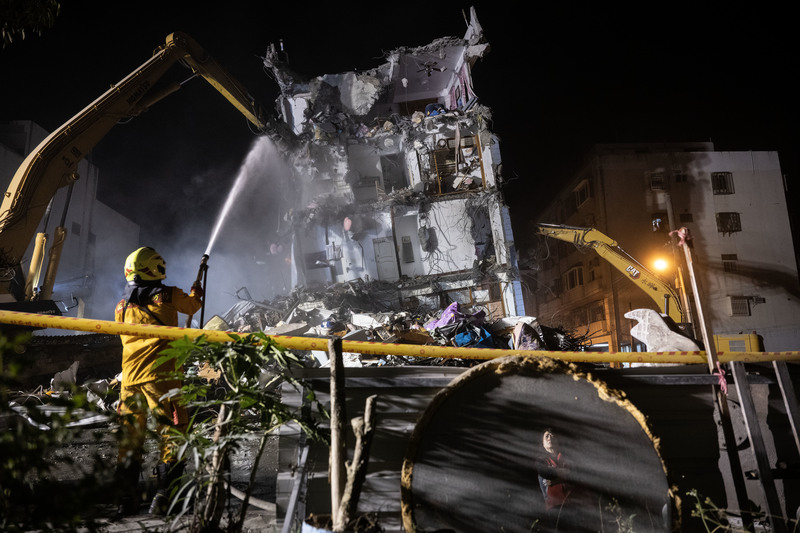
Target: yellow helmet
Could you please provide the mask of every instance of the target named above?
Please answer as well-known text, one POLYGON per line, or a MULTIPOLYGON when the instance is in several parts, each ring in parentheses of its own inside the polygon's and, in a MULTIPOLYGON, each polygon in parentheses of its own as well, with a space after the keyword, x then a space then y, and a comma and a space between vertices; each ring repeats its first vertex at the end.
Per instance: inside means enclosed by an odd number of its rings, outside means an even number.
POLYGON ((127 281, 134 281, 138 280, 151 281, 166 279, 166 265, 165 261, 153 248, 147 247, 142 247, 130 254, 127 258, 125 264, 125 277, 127 281))

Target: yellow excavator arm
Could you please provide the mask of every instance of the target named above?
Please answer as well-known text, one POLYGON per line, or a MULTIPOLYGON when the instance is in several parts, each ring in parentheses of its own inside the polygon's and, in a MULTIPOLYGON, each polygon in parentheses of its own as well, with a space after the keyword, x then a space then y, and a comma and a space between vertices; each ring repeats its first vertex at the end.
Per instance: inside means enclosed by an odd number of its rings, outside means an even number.
POLYGON ((16 172, 3 198, 0 208, 0 301, 9 299, 14 273, 20 269, 20 263, 52 198, 61 187, 67 186, 76 180, 78 163, 119 121, 139 115, 155 103, 180 88, 181 83, 174 83, 158 91, 151 91, 159 79, 177 62, 182 62, 196 74, 206 79, 257 128, 263 131, 267 125, 260 108, 248 92, 217 63, 190 36, 177 32, 167 36, 165 45, 159 47, 151 58, 52 133, 29 154, 16 172))
POLYGON ((595 229, 562 225, 546 224, 537 224, 537 232, 542 235, 573 243, 578 246, 592 248, 615 268, 640 287, 675 323, 683 322, 683 316, 680 298, 670 285, 662 280, 639 263, 620 248, 615 240, 595 229))

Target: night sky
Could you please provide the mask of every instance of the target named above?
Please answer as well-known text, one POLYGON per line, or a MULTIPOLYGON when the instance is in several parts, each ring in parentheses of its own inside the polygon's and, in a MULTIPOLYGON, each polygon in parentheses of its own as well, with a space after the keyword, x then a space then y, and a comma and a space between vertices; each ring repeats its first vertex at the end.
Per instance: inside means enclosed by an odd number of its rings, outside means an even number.
MULTIPOLYGON (((32 119, 52 131, 142 63, 175 30, 189 34, 250 90, 266 110, 273 110, 278 87, 262 70, 261 59, 270 44, 283 38, 293 69, 308 76, 371 68, 383 63, 383 52, 401 46, 421 46, 443 36, 463 36, 466 26, 463 14, 473 4, 492 51, 472 69, 476 93, 493 112, 491 128, 501 138, 506 193, 520 242, 524 219, 569 177, 593 143, 630 142, 713 141, 718 150, 778 150, 791 194, 798 194, 797 109, 792 76, 796 69, 796 52, 790 47, 789 8, 765 3, 591 3, 468 2, 284 3, 230 0, 206 10, 196 2, 123 3, 117 2, 65 2, 55 27, 40 37, 29 37, 0 52, 3 95, 0 120, 32 119)), ((244 118, 202 80, 196 80, 131 123, 115 127, 90 156, 100 170, 99 199, 142 225, 144 239, 158 246, 179 227, 197 234, 197 255, 202 254, 210 229, 238 168, 254 138, 244 118)))

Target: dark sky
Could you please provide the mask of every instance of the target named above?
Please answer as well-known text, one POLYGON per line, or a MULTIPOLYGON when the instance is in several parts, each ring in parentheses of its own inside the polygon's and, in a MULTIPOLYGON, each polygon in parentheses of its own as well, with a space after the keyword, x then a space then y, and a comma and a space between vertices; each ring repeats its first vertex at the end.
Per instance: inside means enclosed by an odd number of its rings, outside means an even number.
MULTIPOLYGON (((492 50, 473 70, 476 92, 493 111, 492 129, 500 136, 509 204, 517 221, 547 197, 576 166, 587 149, 597 142, 713 141, 719 150, 778 150, 791 191, 798 188, 797 115, 793 83, 797 53, 790 47, 789 8, 765 3, 595 3, 478 1, 474 2, 283 2, 229 0, 203 9, 198 2, 123 3, 119 2, 65 2, 55 27, 42 37, 31 37, 0 52, 3 93, 0 120, 33 119, 49 130, 57 127, 148 58, 173 30, 187 32, 249 89, 266 109, 273 109, 277 88, 260 66, 268 44, 284 39, 293 69, 309 75, 369 69, 382 63, 383 51, 400 46, 420 46, 442 36, 463 36, 466 27, 462 13, 474 4, 492 50)), ((141 224, 145 238, 163 239, 167 232, 191 224, 205 238, 232 180, 253 139, 244 118, 202 80, 197 80, 129 124, 117 126, 97 147, 91 157, 101 170, 100 199, 141 224), (213 180, 192 177, 213 169, 213 180)))

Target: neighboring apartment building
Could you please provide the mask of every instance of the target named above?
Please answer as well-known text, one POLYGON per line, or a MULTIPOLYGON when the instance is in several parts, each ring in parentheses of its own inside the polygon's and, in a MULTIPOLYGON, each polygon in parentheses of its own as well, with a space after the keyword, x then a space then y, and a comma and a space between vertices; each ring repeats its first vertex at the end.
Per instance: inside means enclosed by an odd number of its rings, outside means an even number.
MULTIPOLYGON (((44 217, 37 231, 47 233, 49 238, 45 254, 45 269, 48 253, 54 237, 54 228, 62 224, 67 230, 53 293, 53 297, 65 315, 108 320, 113 319, 113 309, 124 287, 122 268, 125 257, 139 246, 139 226, 96 199, 99 169, 85 159, 78 164, 78 178, 70 192, 67 187, 59 190, 52 200, 49 216, 44 217)), ((5 191, 23 160, 49 133, 32 121, 13 121, 0 124, 0 186, 5 191)), ((33 245, 33 238, 23 261, 24 273, 27 277, 33 245)), ((40 287, 44 277, 40 277, 40 287)))
POLYGON ((492 317, 524 314, 509 213, 498 187, 500 158, 497 137, 487 128, 489 109, 481 104, 473 89, 471 69, 477 59, 489 51, 473 9, 465 38, 442 38, 426 46, 388 51, 385 64, 366 72, 349 72, 304 79, 293 72, 275 47, 268 52, 264 63, 282 89, 276 105, 293 138, 280 148, 290 161, 293 201, 284 206, 286 226, 271 250, 290 254, 292 288, 323 286, 357 280, 384 282, 389 289, 383 296, 387 309, 409 309, 420 306, 438 309, 455 300, 469 308, 482 308, 492 317))
MULTIPOLYGON (((702 306, 715 335, 759 334, 768 352, 800 349, 800 310, 797 266, 782 175, 777 152, 717 152, 711 142, 662 144, 596 145, 582 170, 538 218, 537 222, 595 228, 618 242, 618 246, 650 270, 657 256, 682 261, 684 252, 671 244, 670 230, 687 227, 692 238, 695 270, 702 293, 702 306)), ((661 309, 634 283, 591 250, 579 249, 567 242, 541 237, 537 243, 535 257, 524 278, 531 290, 527 308, 545 324, 563 326, 581 334, 590 334, 596 349, 641 350, 640 343, 629 335, 633 322, 623 317, 625 312, 638 308, 661 309)), ((680 293, 677 270, 663 274, 680 293)), ((691 297, 689 278, 684 276, 686 293, 691 297)))

